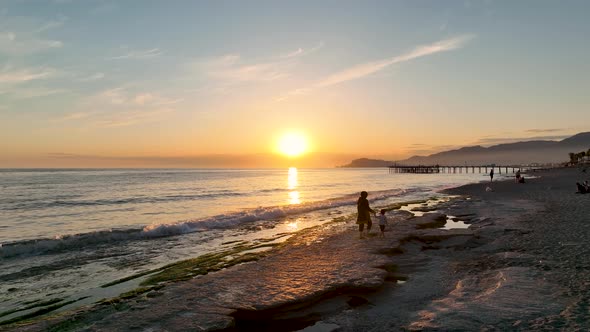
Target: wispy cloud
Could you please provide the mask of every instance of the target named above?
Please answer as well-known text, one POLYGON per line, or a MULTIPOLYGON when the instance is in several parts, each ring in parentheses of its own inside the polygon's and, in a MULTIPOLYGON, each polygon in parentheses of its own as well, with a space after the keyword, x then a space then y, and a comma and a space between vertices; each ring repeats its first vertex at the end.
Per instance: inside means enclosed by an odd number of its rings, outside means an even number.
POLYGON ((55 152, 51 152, 46 154, 48 155, 46 156, 53 158, 71 158, 82 157, 82 155, 69 153, 55 152))
POLYGON ((199 61, 192 64, 193 68, 200 72, 205 73, 208 77, 224 81, 238 82, 255 81, 272 81, 289 76, 284 67, 289 66, 289 63, 284 61, 274 61, 254 63, 245 63, 239 55, 231 54, 199 61))
POLYGON ((488 145, 486 146, 492 145, 510 143, 520 142, 524 141, 543 140, 559 140, 567 138, 572 135, 548 135, 546 136, 522 137, 494 137, 482 138, 478 140, 475 144, 484 145, 488 145))
POLYGON ((160 94, 152 92, 133 92, 127 87, 119 87, 106 90, 88 98, 78 107, 83 111, 78 111, 67 114, 56 121, 81 121, 95 127, 119 127, 160 120, 166 115, 175 111, 174 106, 184 100, 182 99, 165 97, 160 94))
POLYGON ((417 144, 413 144, 405 148, 405 153, 409 155, 429 155, 443 151, 453 150, 458 148, 461 146, 451 145, 437 145, 417 144))
POLYGON ((173 109, 167 108, 158 108, 160 109, 142 110, 131 110, 127 111, 119 112, 107 118, 99 119, 95 122, 95 125, 101 127, 120 127, 133 125, 141 123, 156 121, 160 119, 165 115, 174 111, 173 109))
POLYGON ((415 144, 410 144, 410 145, 406 147, 406 149, 410 149, 422 147, 428 146, 427 144, 419 143, 413 143, 415 144))
POLYGON ((27 99, 45 97, 58 94, 66 93, 69 91, 65 89, 41 88, 34 88, 26 87, 28 88, 14 89, 8 93, 13 97, 19 99, 27 99))
POLYGON ((105 76, 105 74, 101 72, 98 72, 91 75, 78 79, 78 81, 83 82, 88 82, 100 80, 104 78, 105 76))
POLYGON ((324 42, 320 42, 309 48, 300 48, 281 54, 277 54, 253 61, 245 58, 238 54, 227 54, 214 57, 198 59, 189 64, 189 69, 198 74, 204 75, 209 79, 217 81, 213 86, 200 87, 197 91, 200 93, 206 93, 217 94, 221 92, 227 92, 228 89, 236 84, 247 82, 256 82, 261 83, 268 82, 272 82, 290 77, 293 67, 296 66, 300 58, 316 52, 325 46, 324 42))
POLYGON ((87 118, 92 116, 97 113, 95 112, 73 112, 75 113, 70 113, 58 120, 61 121, 65 121, 82 119, 87 118))
POLYGON ((320 41, 317 45, 309 49, 299 48, 295 50, 279 56, 281 58, 291 58, 303 56, 313 53, 324 47, 325 43, 320 41))
POLYGON ((47 39, 42 36, 43 32, 63 25, 66 20, 65 16, 58 19, 59 20, 42 23, 26 17, 10 17, 0 14, 0 54, 13 55, 21 55, 35 53, 46 50, 63 47, 63 43, 57 40, 47 39))
POLYGON ((57 20, 47 22, 37 29, 35 31, 36 33, 40 33, 49 30, 63 26, 68 19, 64 16, 60 16, 57 20))
POLYGON ((30 81, 34 80, 45 79, 55 74, 56 70, 49 68, 34 68, 14 69, 10 66, 4 66, 0 71, 0 84, 16 84, 30 81))
POLYGON ((461 47, 474 37, 473 35, 463 35, 458 37, 442 40, 429 45, 424 45, 417 47, 411 51, 401 55, 357 65, 333 74, 312 84, 308 87, 301 88, 294 90, 279 98, 279 100, 283 100, 291 96, 307 93, 313 90, 330 86, 362 78, 383 70, 393 65, 409 61, 418 58, 438 53, 445 52, 457 49, 461 47))
POLYGON ((90 102, 92 103, 116 105, 122 105, 126 107, 141 106, 156 106, 176 104, 184 100, 182 99, 176 99, 163 97, 159 94, 146 92, 134 93, 129 92, 127 88, 123 87, 119 87, 103 91, 95 96, 90 98, 90 102))
POLYGON ((62 41, 52 40, 48 40, 38 39, 32 36, 9 31, 0 31, 0 53, 15 55, 33 53, 43 50, 62 47, 63 45, 62 41))
POLYGON ((358 79, 382 70, 394 64, 405 62, 421 57, 442 52, 450 51, 461 47, 474 36, 471 35, 466 35, 440 41, 430 45, 420 46, 409 52, 408 53, 386 59, 371 62, 355 66, 332 75, 316 84, 316 87, 324 87, 345 82, 348 81, 358 79))
POLYGON ((158 48, 151 48, 153 49, 143 50, 131 50, 127 51, 125 54, 106 58, 109 60, 132 59, 145 59, 157 57, 163 54, 163 52, 158 48))
POLYGON ((550 129, 532 129, 526 130, 526 132, 533 133, 545 133, 558 132, 566 130, 567 129, 561 128, 554 128, 550 129))

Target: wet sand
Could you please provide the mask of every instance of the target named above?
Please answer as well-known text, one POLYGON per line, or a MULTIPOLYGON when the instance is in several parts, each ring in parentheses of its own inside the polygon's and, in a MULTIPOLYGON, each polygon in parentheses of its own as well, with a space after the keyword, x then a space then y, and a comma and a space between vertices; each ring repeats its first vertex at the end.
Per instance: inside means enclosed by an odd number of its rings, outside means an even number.
POLYGON ((298 331, 488 330, 588 330, 590 326, 590 247, 585 243, 590 236, 590 195, 575 195, 575 183, 588 177, 576 169, 557 169, 536 174, 540 177, 519 185, 513 181, 493 182, 491 193, 485 190, 486 184, 475 184, 449 190, 448 194, 461 196, 436 206, 438 211, 415 217, 405 211, 389 211, 388 215, 392 221, 385 238, 373 236, 360 240, 353 220, 327 225, 303 232, 261 260, 236 266, 187 281, 179 282, 126 299, 122 299, 36 322, 3 328, 9 330, 36 331, 47 330, 124 331, 129 330, 152 331, 298 331), (440 230, 446 214, 471 225, 469 229, 440 230))

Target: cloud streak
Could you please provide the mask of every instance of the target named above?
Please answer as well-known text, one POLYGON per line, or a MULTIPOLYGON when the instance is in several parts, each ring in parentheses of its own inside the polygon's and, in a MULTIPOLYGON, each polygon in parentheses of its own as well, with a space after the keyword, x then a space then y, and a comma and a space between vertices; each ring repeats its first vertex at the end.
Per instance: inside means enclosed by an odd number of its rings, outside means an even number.
POLYGON ((10 18, 0 14, 0 54, 11 55, 11 56, 20 55, 31 54, 51 49, 62 48, 63 42, 56 40, 46 39, 42 36, 42 32, 62 26, 66 22, 66 17, 61 17, 56 21, 50 21, 46 23, 40 23, 32 19, 25 17, 10 18))
POLYGON ((88 98, 81 104, 79 108, 84 110, 70 113, 57 120, 61 122, 68 121, 83 121, 95 127, 100 127, 104 128, 129 126, 147 122, 160 120, 166 115, 175 111, 173 105, 180 103, 184 99, 176 99, 165 97, 157 93, 145 92, 132 92, 126 87, 119 87, 104 91, 88 98))
POLYGON ((299 48, 285 54, 270 57, 267 61, 250 63, 246 61, 238 54, 228 54, 212 58, 199 60, 191 64, 193 69, 210 77, 219 80, 232 83, 241 82, 256 82, 273 81, 284 78, 289 77, 288 69, 296 63, 296 58, 302 57, 308 55, 317 51, 324 47, 324 42, 319 42, 318 44, 309 49, 299 48))
POLYGON ((439 152, 451 150, 455 149, 460 148, 460 146, 452 145, 437 145, 417 144, 413 144, 405 148, 405 153, 412 156, 419 155, 427 155, 434 154, 439 152))
POLYGON ((78 81, 83 82, 90 82, 100 80, 104 78, 105 76, 105 74, 101 72, 98 72, 91 75, 78 79, 78 81))
POLYGON ((321 42, 320 42, 315 46, 309 49, 298 48, 297 50, 282 55, 278 58, 293 58, 308 55, 315 52, 324 47, 325 43, 323 41, 321 42))
POLYGON ((287 77, 288 73, 283 69, 290 64, 285 61, 273 61, 248 64, 244 63, 240 55, 231 54, 196 62, 192 65, 198 72, 202 72, 209 77, 215 79, 228 82, 252 82, 273 81, 282 78, 287 77))
POLYGON ((482 145, 487 145, 485 146, 493 145, 511 143, 528 141, 543 140, 556 141, 561 140, 572 136, 570 135, 549 135, 545 136, 525 137, 508 137, 486 138, 482 138, 478 140, 475 144, 482 145))
POLYGON ((53 95, 65 93, 69 92, 68 90, 64 89, 37 88, 25 88, 11 91, 10 93, 14 98, 21 99, 28 99, 46 97, 53 95))
POLYGON ((526 132, 533 133, 544 133, 559 132, 567 129, 559 128, 554 128, 552 129, 532 129, 526 130, 526 132))
POLYGON ((49 30, 63 26, 67 20, 67 18, 63 16, 60 16, 58 20, 55 21, 51 21, 45 24, 39 28, 34 32, 38 33, 43 32, 49 30))
POLYGON ((448 51, 454 50, 460 48, 475 36, 473 35, 464 35, 439 41, 432 44, 419 46, 411 51, 401 55, 357 65, 333 74, 312 84, 308 87, 296 89, 278 99, 283 100, 290 96, 308 93, 313 90, 343 83, 349 81, 360 79, 383 70, 393 65, 405 62, 422 57, 448 51))
POLYGON ((16 84, 41 79, 45 79, 51 76, 55 73, 55 70, 48 68, 35 68, 19 69, 15 70, 8 66, 4 66, 0 71, 0 84, 16 84))
POLYGON ((158 48, 152 48, 154 49, 144 50, 132 50, 122 55, 106 58, 109 60, 136 59, 144 59, 157 57, 163 54, 163 52, 158 48))
POLYGON ((10 31, 0 31, 0 53, 14 55, 34 53, 44 50, 55 48, 59 48, 63 46, 62 41, 52 40, 47 40, 39 39, 33 36, 20 34, 10 31))
POLYGON ((160 109, 142 110, 132 110, 120 112, 108 118, 98 120, 95 124, 96 126, 109 128, 110 127, 120 127, 133 125, 141 123, 156 121, 161 119, 165 115, 174 111, 173 109, 167 108, 158 108, 160 109))

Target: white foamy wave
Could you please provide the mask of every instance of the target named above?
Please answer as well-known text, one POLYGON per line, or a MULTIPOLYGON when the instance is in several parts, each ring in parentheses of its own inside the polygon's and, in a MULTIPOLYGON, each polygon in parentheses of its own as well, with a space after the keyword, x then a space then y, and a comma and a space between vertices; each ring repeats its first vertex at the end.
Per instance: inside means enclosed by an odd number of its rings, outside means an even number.
POLYGON ((0 244, 0 257, 6 258, 26 254, 39 254, 49 252, 55 252, 67 250, 74 250, 93 245, 122 241, 141 238, 141 229, 128 229, 126 230, 109 230, 69 235, 57 235, 53 238, 45 238, 21 241, 10 243, 0 244))
MULTIPOLYGON (((26 254, 39 254, 71 250, 79 250, 90 246, 132 240, 143 240, 217 229, 229 229, 251 224, 260 221, 270 221, 280 219, 289 216, 327 209, 356 204, 356 198, 358 194, 354 194, 332 199, 295 205, 272 207, 262 207, 226 214, 218 215, 206 218, 169 223, 154 224, 146 226, 140 229, 109 230, 69 235, 59 235, 53 238, 47 238, 14 242, 12 243, 0 244, 0 257, 6 258, 26 254)), ((371 200, 373 201, 409 194, 408 190, 388 190, 371 193, 371 200)))
POLYGON ((224 229, 233 228, 237 226, 258 221, 278 219, 286 216, 287 214, 284 208, 261 208, 224 215, 220 215, 204 219, 192 220, 168 224, 153 224, 143 228, 143 236, 148 238, 153 237, 169 236, 182 234, 199 231, 204 231, 214 229, 224 229))
MULTIPOLYGON (((212 229, 222 229, 233 228, 247 223, 278 219, 283 217, 343 206, 356 204, 356 194, 328 200, 297 205, 293 205, 278 207, 260 207, 258 208, 225 215, 226 214, 203 219, 185 221, 169 224, 155 224, 147 226, 143 229, 146 237, 153 237, 175 235, 199 231, 204 231, 212 229)), ((387 190, 385 191, 373 192, 371 199, 375 201, 405 194, 409 192, 408 190, 387 190)))

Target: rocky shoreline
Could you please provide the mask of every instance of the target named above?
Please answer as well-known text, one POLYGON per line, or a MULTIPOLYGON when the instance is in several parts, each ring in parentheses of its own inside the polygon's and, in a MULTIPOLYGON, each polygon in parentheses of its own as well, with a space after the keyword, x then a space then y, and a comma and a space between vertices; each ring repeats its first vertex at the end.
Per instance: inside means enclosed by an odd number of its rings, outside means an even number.
POLYGON ((459 196, 430 208, 426 206, 415 210, 437 210, 415 218, 405 211, 391 211, 387 214, 394 220, 385 238, 372 237, 360 241, 353 220, 345 220, 315 228, 298 234, 264 258, 142 294, 32 323, 21 323, 3 329, 25 331, 58 330, 112 331, 117 330, 169 331, 362 331, 423 330, 535 330, 542 329, 585 330, 589 327, 588 314, 590 275, 590 252, 584 241, 590 234, 590 226, 587 209, 590 204, 590 195, 573 195, 573 185, 581 174, 576 169, 560 169, 545 172, 523 185, 512 181, 494 182, 492 192, 485 191, 485 184, 475 184, 447 190, 446 194, 459 196), (470 224, 470 229, 438 229, 446 215, 470 224))

